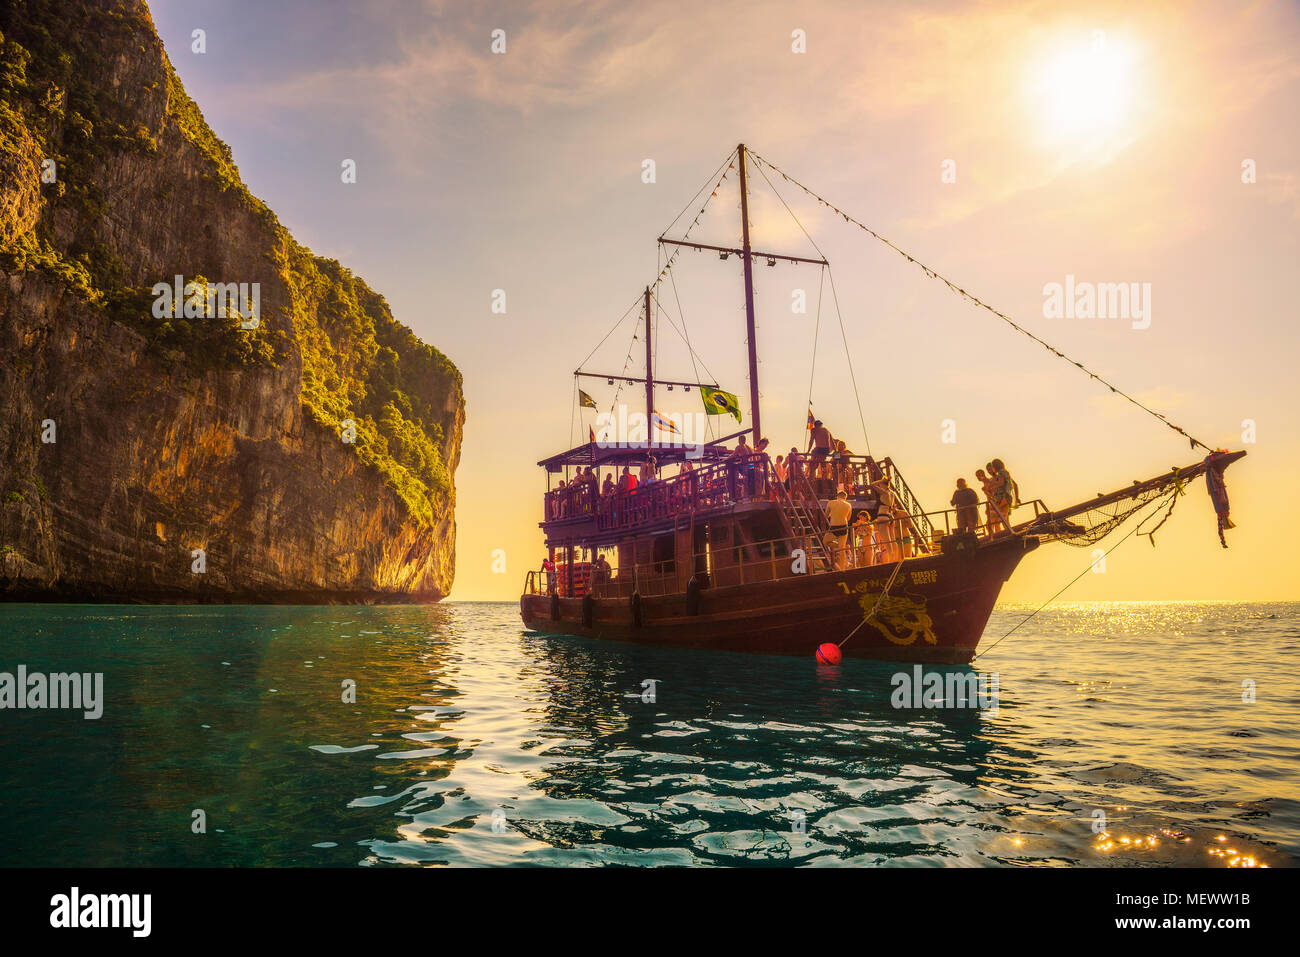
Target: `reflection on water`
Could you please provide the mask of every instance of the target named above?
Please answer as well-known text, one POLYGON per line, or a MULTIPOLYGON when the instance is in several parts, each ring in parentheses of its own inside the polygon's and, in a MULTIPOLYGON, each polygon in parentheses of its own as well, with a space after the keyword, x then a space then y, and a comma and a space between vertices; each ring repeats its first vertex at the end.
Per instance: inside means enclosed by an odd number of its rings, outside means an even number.
MULTIPOLYGON (((0 609, 0 671, 104 671, 105 717, 87 722, 79 712, 0 711, 0 864, 181 865, 531 864, 1288 865, 1300 854, 1300 796, 1296 782, 1300 606, 1252 604, 1078 605, 1047 611, 978 662, 999 675, 1000 707, 995 715, 962 709, 897 710, 889 704, 896 665, 854 661, 829 669, 805 659, 652 649, 525 633, 513 604, 348 608, 9 606, 0 609), (196 808, 206 815, 207 833, 191 831, 196 808), (1254 682, 1255 703, 1243 703, 1243 682, 1254 682)), ((988 631, 1002 635, 1024 612, 1001 608, 988 631)))

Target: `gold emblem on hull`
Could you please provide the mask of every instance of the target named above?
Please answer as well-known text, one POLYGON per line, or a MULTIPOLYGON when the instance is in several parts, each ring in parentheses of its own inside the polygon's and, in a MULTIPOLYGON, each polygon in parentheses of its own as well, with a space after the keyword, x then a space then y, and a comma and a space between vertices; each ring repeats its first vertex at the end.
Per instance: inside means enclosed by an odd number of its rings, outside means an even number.
POLYGON ((836 583, 848 596, 857 595, 857 602, 862 609, 864 621, 895 645, 905 646, 914 644, 920 636, 929 645, 937 645, 937 638, 923 598, 886 595, 881 599, 882 588, 877 584, 873 590, 873 583, 861 581, 851 590, 845 582, 836 583))

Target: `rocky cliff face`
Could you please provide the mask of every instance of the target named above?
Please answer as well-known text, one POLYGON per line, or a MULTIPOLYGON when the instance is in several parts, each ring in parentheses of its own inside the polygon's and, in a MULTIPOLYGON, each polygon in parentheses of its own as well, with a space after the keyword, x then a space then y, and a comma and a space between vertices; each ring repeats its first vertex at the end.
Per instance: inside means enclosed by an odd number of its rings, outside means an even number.
POLYGON ((313 257, 243 185, 229 153, 182 90, 141 0, 18 0, 0 10, 0 399, 0 597, 148 601, 352 601, 437 600, 451 589, 454 560, 454 487, 465 412, 459 373, 449 360, 394 320, 384 300, 338 263, 313 257), (217 283, 257 283, 259 312, 223 310, 217 283), (172 305, 159 290, 180 275, 185 302, 172 305))

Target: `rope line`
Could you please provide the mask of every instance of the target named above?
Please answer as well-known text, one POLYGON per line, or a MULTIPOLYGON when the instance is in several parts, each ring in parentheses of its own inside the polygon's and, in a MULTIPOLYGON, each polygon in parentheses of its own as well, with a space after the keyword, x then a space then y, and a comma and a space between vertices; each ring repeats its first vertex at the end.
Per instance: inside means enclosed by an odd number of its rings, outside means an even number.
MULTIPOLYGON (((815 378, 815 370, 819 340, 820 318, 826 271, 827 267, 823 266, 821 270, 821 275, 819 281, 819 290, 815 326, 808 395, 808 413, 812 408, 812 395, 815 378)), ((803 431, 808 431, 806 419, 801 423, 805 426, 803 431)))
POLYGON ((828 266, 827 271, 840 327, 856 403, 868 456, 872 454, 864 416, 862 408, 860 395, 852 362, 842 315, 832 271, 828 266))
POLYGON ((786 180, 839 215, 847 222, 856 226, 922 269, 928 277, 943 282, 950 290, 992 314, 1060 358, 1070 363, 1129 402, 1189 440, 1193 448, 1199 446, 1209 452, 1213 451, 1210 447, 1167 418, 1120 389, 1076 360, 1068 356, 1017 323, 1004 313, 982 301, 853 217, 839 209, 812 190, 758 154, 751 151, 751 155, 763 165, 778 173, 786 180))
POLYGON ((902 558, 894 569, 869 613, 862 620, 844 639, 839 642, 838 647, 842 647, 857 631, 874 618, 878 609, 894 583, 904 564, 908 559, 902 558))
MULTIPOLYGON (((854 371, 842 314, 833 277, 833 270, 828 266, 823 266, 824 272, 829 275, 833 298, 841 331, 845 352, 866 447, 867 454, 872 455, 859 392, 854 371)), ((823 260, 829 259, 782 196, 760 165, 758 169, 774 194, 823 260)), ((810 401, 811 399, 811 382, 810 384, 810 401)))
MULTIPOLYGON (((979 652, 972 658, 972 662, 983 656, 1029 621, 1071 587, 1095 566, 1095 560, 1046 601, 991 644, 979 652)), ((1131 530, 1105 554, 1110 554, 1136 533, 1140 533, 1143 523, 1155 514, 1164 503, 1163 497, 1155 501, 1156 508, 1152 509, 1137 522, 1131 530)), ((1174 500, 1181 493, 1176 490, 1173 494, 1174 500)))

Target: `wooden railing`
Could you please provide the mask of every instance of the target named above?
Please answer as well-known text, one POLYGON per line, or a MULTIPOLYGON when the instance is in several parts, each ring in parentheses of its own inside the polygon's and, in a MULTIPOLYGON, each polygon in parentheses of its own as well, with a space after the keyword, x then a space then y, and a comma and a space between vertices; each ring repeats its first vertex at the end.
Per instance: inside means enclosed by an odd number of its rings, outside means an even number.
POLYGON ((546 493, 545 504, 547 521, 595 520, 600 531, 628 529, 698 510, 706 510, 748 500, 769 498, 774 474, 766 454, 755 454, 743 459, 736 458, 703 466, 670 478, 641 483, 634 489, 618 489, 609 494, 596 495, 592 484, 582 482, 546 493))
MULTIPOLYGON (((827 561, 813 561, 803 535, 712 546, 693 555, 688 568, 706 567, 712 585, 745 584, 798 577, 794 569, 795 549, 805 549, 803 574, 815 575, 843 569, 891 565, 901 560, 939 553, 942 539, 958 530, 956 507, 917 515, 900 515, 888 522, 853 527, 843 548, 831 548, 827 561), (911 540, 906 530, 920 526, 918 519, 925 518, 932 532, 930 541, 911 540), (725 552, 733 553, 726 562, 717 560, 725 552), (738 551, 742 559, 733 560, 738 551)), ((607 582, 591 582, 590 591, 595 598, 629 598, 635 590, 644 597, 681 594, 684 590, 676 561, 660 561, 620 567, 607 582)), ((1043 502, 1037 499, 1015 506, 1005 517, 1017 534, 1033 533, 1032 520, 1051 512, 1043 502)), ((1009 535, 1004 528, 989 535, 988 510, 995 507, 986 501, 978 503, 979 517, 974 533, 978 542, 1009 535)), ((547 595, 544 572, 529 571, 525 584, 525 594, 547 595)), ((563 596, 563 580, 556 583, 563 596)), ((799 483, 792 475, 792 489, 799 483)))

